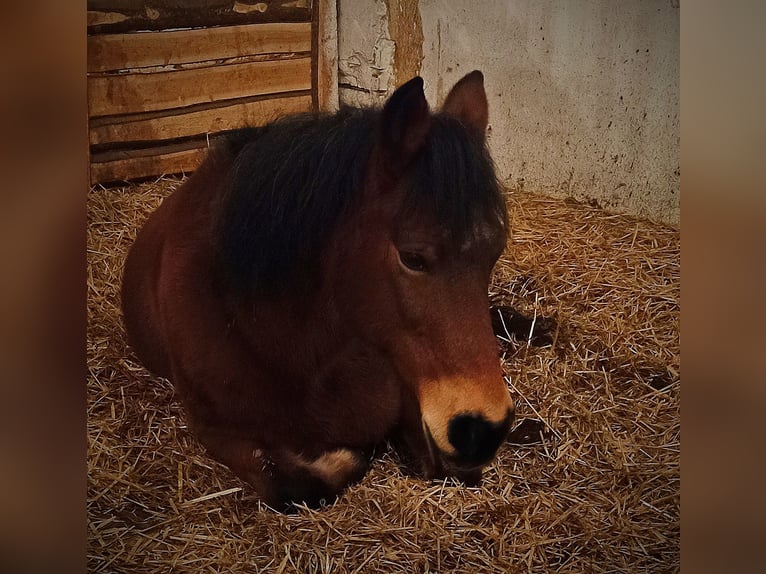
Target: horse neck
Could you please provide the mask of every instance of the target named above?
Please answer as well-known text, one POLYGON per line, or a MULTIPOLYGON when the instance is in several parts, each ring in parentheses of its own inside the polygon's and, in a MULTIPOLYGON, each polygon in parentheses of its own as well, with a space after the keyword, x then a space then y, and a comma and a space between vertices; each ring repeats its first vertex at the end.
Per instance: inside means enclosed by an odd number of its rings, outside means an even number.
POLYGON ((246 345, 258 360, 281 371, 288 370, 297 377, 315 373, 317 368, 343 348, 345 339, 337 311, 333 302, 322 290, 312 294, 303 291, 293 292, 288 288, 282 293, 266 297, 254 296, 229 306, 238 330, 245 340, 246 345))

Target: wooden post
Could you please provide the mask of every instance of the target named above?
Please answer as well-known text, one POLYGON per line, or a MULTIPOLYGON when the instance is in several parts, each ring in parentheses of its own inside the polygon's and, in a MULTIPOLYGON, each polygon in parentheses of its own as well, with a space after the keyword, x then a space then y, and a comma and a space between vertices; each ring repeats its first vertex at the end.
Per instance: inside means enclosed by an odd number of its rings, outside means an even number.
POLYGON ((337 0, 313 0, 319 3, 317 24, 318 28, 317 40, 318 48, 316 54, 317 60, 317 101, 319 110, 331 112, 337 111, 339 105, 338 82, 338 43, 337 20, 337 0))

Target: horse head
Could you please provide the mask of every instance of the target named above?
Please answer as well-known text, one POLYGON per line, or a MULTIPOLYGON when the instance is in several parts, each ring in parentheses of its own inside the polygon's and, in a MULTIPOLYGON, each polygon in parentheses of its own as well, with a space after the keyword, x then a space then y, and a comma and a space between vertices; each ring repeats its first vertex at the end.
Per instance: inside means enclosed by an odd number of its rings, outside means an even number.
POLYGON ((365 171, 364 188, 351 208, 354 213, 335 235, 333 253, 328 274, 337 278, 332 290, 344 299, 343 311, 358 335, 380 347, 402 383, 402 427, 404 438, 420 459, 426 475, 452 474, 466 477, 490 461, 507 434, 513 418, 514 406, 504 381, 488 310, 488 287, 493 267, 506 245, 507 221, 505 205, 485 143, 488 114, 482 74, 475 70, 453 87, 439 113, 431 114, 425 98, 422 79, 415 78, 399 88, 386 103, 380 115, 371 154, 365 171))

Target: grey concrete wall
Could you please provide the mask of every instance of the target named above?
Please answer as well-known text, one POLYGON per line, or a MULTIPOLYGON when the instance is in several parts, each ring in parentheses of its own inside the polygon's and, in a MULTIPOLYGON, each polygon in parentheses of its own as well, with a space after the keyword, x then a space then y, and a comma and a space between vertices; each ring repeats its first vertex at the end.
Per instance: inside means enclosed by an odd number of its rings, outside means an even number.
POLYGON ((453 83, 472 69, 482 69, 490 104, 490 147, 502 180, 509 186, 590 201, 611 210, 630 213, 669 223, 680 222, 679 17, 678 0, 616 1, 525 0, 338 0, 339 78, 341 102, 358 105, 380 104, 396 86, 418 73, 424 77, 428 99, 434 107, 442 102, 453 83))

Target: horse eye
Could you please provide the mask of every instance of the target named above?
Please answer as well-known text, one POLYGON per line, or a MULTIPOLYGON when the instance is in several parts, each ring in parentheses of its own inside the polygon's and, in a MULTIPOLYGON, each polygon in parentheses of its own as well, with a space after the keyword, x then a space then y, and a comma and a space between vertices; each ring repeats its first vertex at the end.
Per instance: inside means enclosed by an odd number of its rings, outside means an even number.
POLYGON ((417 272, 425 272, 427 264, 425 258, 420 254, 413 252, 403 251, 399 251, 399 255, 401 263, 410 270, 417 272))

